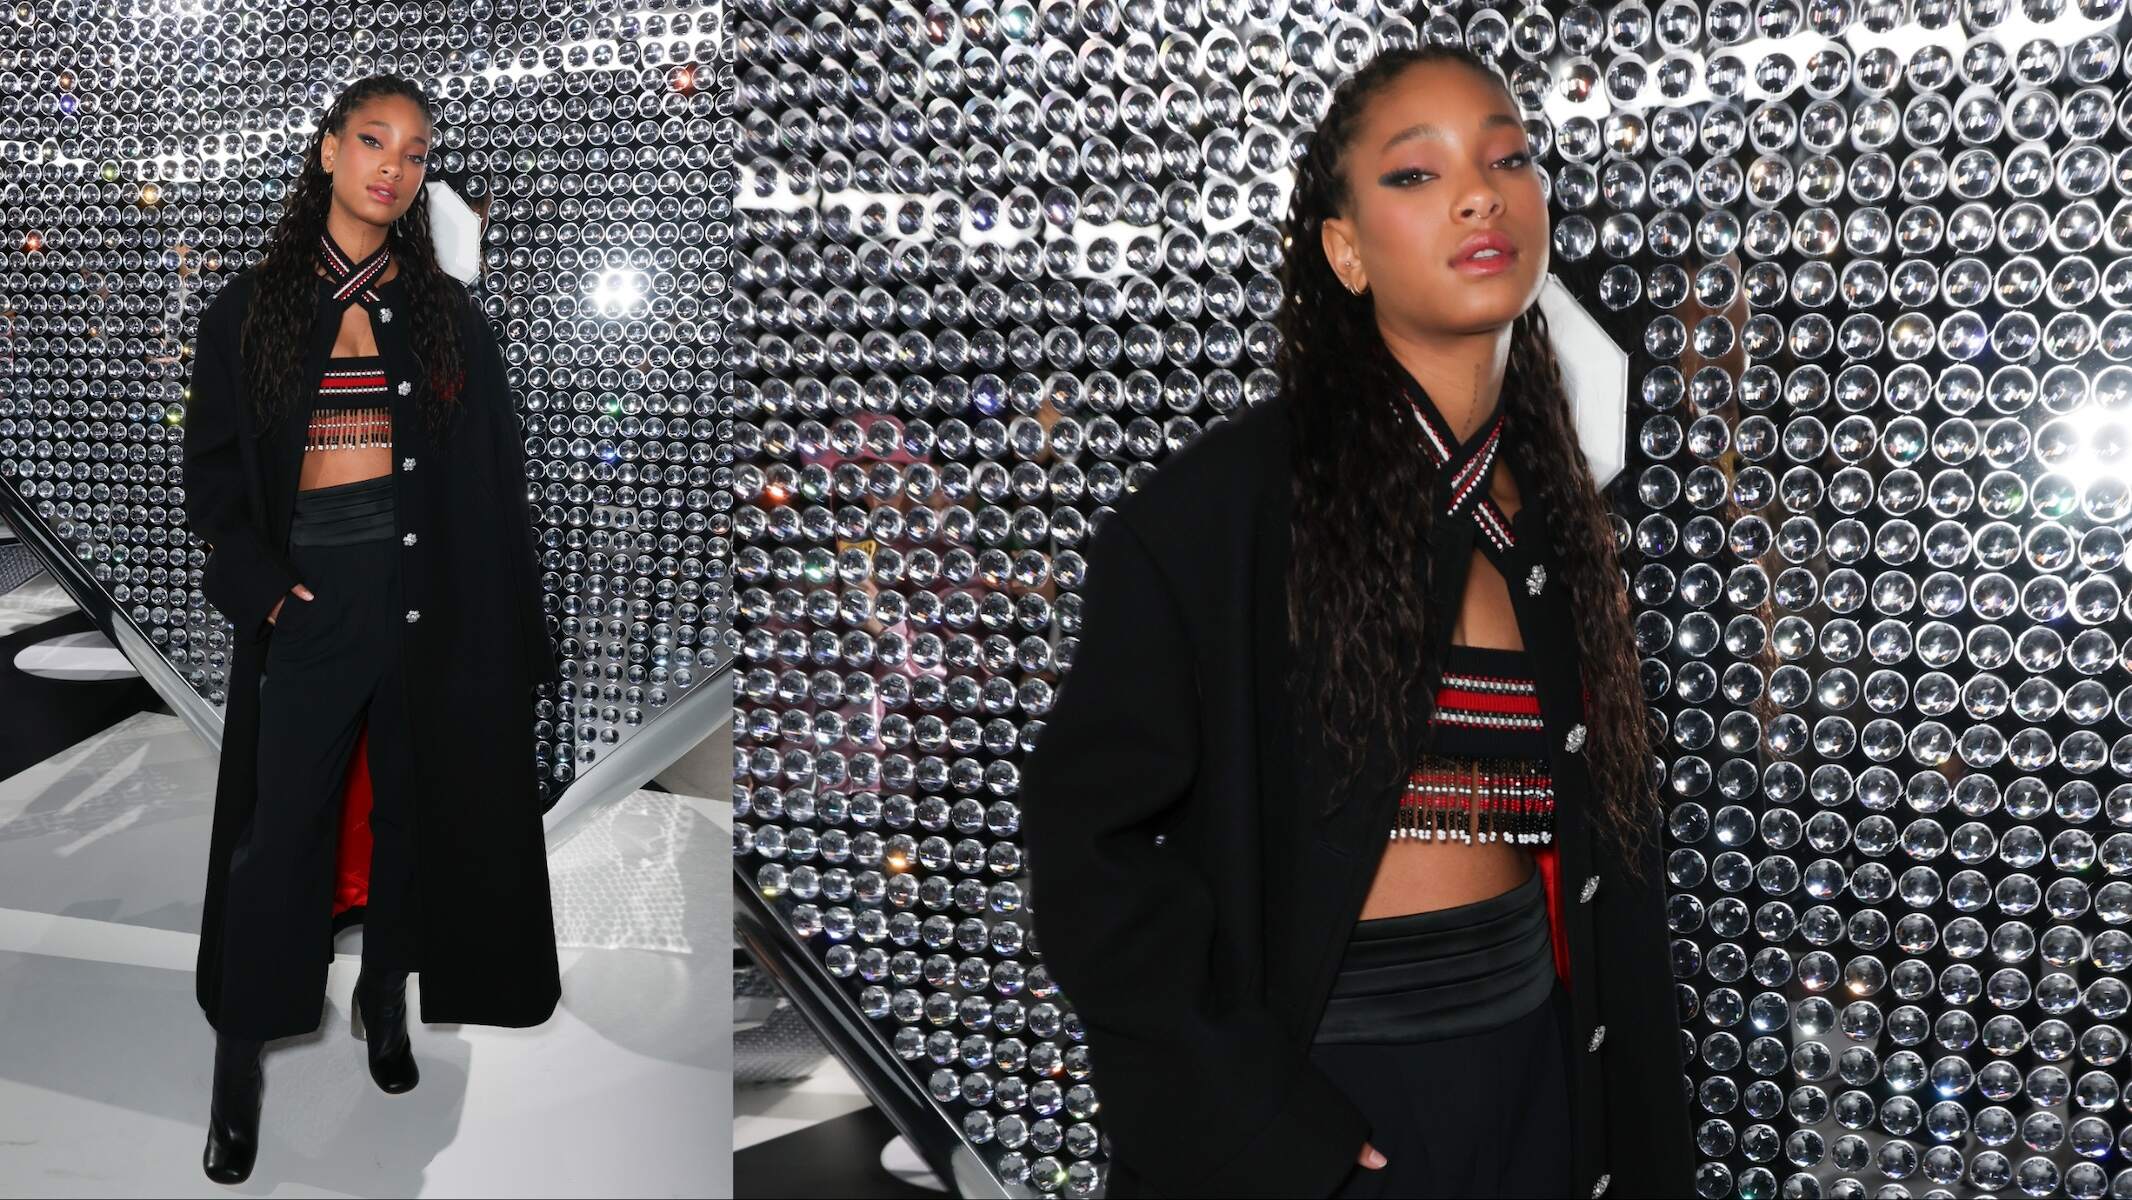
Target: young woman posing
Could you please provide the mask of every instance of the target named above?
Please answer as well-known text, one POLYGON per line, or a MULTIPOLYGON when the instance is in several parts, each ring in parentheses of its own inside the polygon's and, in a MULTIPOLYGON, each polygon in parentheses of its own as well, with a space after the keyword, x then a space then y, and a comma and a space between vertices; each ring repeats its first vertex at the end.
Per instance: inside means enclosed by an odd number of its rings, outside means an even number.
POLYGON ((230 279, 202 316, 185 424, 184 477, 187 520, 210 549, 199 587, 234 626, 196 987, 218 1041, 204 1170, 219 1183, 243 1182, 256 1160, 264 1042, 316 1029, 335 927, 359 917, 365 928, 354 1015, 378 1087, 399 1094, 418 1082, 407 1030, 406 976, 419 970, 422 1021, 522 1026, 546 1021, 560 992, 535 766, 533 687, 560 675, 542 607, 522 437, 499 349, 482 312, 436 262, 423 183, 434 130, 429 100, 409 81, 381 75, 352 83, 327 110, 259 265, 230 279), (369 814, 345 806, 349 780, 369 779, 369 814))
POLYGON ((1111 1156, 1109 1195, 1688 1196, 1688 1121, 1642 690, 1611 521, 1582 456, 1537 300, 1546 278, 1551 225, 1518 107, 1492 66, 1460 49, 1387 51, 1337 89, 1299 164, 1288 222, 1279 394, 1206 431, 1115 507, 1088 544, 1077 653, 1021 778, 1038 947, 1085 1030, 1111 1156))

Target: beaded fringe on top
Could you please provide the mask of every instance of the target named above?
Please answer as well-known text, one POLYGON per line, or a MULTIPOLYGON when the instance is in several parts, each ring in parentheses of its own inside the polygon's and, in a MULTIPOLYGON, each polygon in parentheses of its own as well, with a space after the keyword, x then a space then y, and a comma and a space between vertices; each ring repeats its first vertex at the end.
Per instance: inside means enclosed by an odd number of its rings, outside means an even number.
POLYGON ((322 410, 313 415, 305 447, 308 451, 392 446, 392 429, 390 408, 385 407, 352 409, 322 410))
POLYGON ((1391 836, 1395 839, 1408 839, 1488 843, 1502 840, 1516 845, 1544 845, 1552 842, 1554 798, 1549 765, 1543 760, 1456 757, 1428 754, 1407 781, 1391 836))

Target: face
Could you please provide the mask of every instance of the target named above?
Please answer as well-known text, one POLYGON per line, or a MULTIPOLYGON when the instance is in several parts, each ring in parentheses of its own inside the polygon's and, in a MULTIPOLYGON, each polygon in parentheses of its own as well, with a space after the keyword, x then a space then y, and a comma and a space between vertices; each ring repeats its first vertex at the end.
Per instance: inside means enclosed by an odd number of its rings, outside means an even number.
POLYGON ((320 144, 321 167, 331 173, 334 204, 358 219, 384 227, 408 210, 424 180, 432 130, 419 104, 404 96, 392 95, 371 98, 350 113, 340 134, 327 133, 320 144))
POLYGON ((1351 289, 1367 286, 1380 321, 1420 333, 1468 333, 1502 328, 1538 300, 1549 262, 1550 224, 1537 168, 1528 152, 1529 142, 1512 101, 1498 84, 1461 63, 1437 62, 1409 68, 1367 105, 1341 163, 1350 198, 1350 210, 1323 223, 1323 248, 1334 271, 1351 289), (1476 246, 1491 239, 1501 253, 1471 257, 1476 246))

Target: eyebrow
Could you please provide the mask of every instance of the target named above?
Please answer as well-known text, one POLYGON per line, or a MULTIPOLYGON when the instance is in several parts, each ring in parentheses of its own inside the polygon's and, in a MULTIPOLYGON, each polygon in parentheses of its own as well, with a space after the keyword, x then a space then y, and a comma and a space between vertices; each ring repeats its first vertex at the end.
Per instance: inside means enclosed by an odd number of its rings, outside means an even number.
MULTIPOLYGON (((1393 135, 1380 149, 1380 153, 1390 149, 1399 142, 1413 138, 1441 138, 1444 132, 1435 126, 1425 122, 1415 124, 1393 135)), ((1523 128, 1521 121, 1516 117, 1500 112, 1495 112, 1488 115, 1481 123, 1481 129, 1485 132, 1501 127, 1523 128)))
MULTIPOLYGON (((389 122, 379 119, 374 119, 362 123, 363 127, 372 126, 382 126, 388 129, 392 128, 389 122)), ((417 135, 409 140, 427 145, 430 139, 425 135, 417 135)))

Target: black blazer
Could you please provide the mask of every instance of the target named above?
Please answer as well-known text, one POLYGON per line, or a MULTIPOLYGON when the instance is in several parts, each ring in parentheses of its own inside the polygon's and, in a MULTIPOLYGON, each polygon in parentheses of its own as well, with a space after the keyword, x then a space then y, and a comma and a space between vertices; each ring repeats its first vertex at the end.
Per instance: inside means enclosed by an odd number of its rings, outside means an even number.
MULTIPOLYGON (((1365 1116, 1307 1056, 1344 947, 1385 849, 1404 762, 1376 735, 1367 754, 1368 777, 1396 781, 1320 817, 1326 750, 1319 732, 1297 719, 1283 682, 1289 661, 1284 575, 1289 554, 1289 446, 1284 399, 1273 398, 1208 427, 1100 520, 1089 540, 1078 612, 1064 600, 1062 618, 1080 640, 1020 777, 1036 946, 1084 1028, 1110 1156, 1109 1195, 1329 1195, 1351 1171, 1370 1128, 1365 1116)), ((1561 898, 1578 1051, 1571 1063, 1574 1162, 1579 1191, 1640 1197, 1692 1195, 1684 1041, 1673 987, 1656 830, 1638 883, 1595 848, 1587 818, 1591 777, 1563 734, 1582 716, 1577 645, 1557 585, 1533 597, 1512 586, 1553 746, 1561 898)), ((1411 685, 1414 713, 1438 682, 1440 658, 1411 685)), ((1472 526, 1436 521, 1439 536, 1470 539, 1472 526)))

